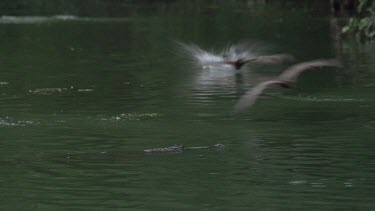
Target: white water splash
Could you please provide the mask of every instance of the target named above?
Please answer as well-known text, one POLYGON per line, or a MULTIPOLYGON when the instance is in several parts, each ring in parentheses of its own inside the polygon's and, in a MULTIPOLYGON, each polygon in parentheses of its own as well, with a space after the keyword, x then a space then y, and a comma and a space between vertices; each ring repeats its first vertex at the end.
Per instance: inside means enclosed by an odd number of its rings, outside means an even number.
POLYGON ((246 57, 255 55, 248 43, 243 43, 231 45, 221 50, 217 51, 208 51, 201 48, 195 44, 187 44, 180 42, 176 43, 192 58, 195 63, 203 68, 207 69, 218 68, 229 68, 233 69, 232 65, 223 64, 219 63, 228 60, 235 60, 246 57))
POLYGON ((218 50, 205 50, 195 44, 187 44, 180 42, 176 43, 180 47, 179 52, 183 54, 184 58, 188 58, 196 68, 191 68, 195 73, 194 75, 191 93, 192 99, 191 103, 196 104, 207 104, 217 102, 213 99, 218 95, 228 97, 237 95, 242 86, 243 82, 247 84, 251 84, 258 80, 257 74, 250 71, 237 70, 233 65, 222 63, 227 60, 235 61, 241 58, 265 54, 266 46, 259 42, 244 42, 237 44, 232 44, 218 50))

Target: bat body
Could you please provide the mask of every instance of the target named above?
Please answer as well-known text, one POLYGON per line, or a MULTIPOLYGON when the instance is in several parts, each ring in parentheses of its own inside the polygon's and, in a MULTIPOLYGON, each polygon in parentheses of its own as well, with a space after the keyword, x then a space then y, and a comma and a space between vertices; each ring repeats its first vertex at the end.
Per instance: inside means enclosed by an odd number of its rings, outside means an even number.
POLYGON ((262 82, 256 86, 252 89, 246 92, 235 105, 234 110, 237 113, 243 111, 247 108, 254 104, 257 99, 262 93, 265 89, 272 85, 279 85, 288 88, 291 84, 295 82, 300 74, 306 70, 315 68, 320 67, 342 67, 341 63, 335 59, 330 59, 326 60, 320 59, 322 60, 316 60, 299 63, 291 66, 284 71, 277 77, 274 79, 262 82))
POLYGON ((280 63, 288 61, 293 61, 294 59, 294 57, 288 54, 275 54, 275 55, 255 56, 251 56, 242 58, 235 60, 226 60, 218 62, 214 62, 210 64, 224 64, 233 65, 237 70, 243 68, 241 67, 247 63, 263 63, 261 64, 268 63, 272 63, 270 64, 276 63, 280 63))

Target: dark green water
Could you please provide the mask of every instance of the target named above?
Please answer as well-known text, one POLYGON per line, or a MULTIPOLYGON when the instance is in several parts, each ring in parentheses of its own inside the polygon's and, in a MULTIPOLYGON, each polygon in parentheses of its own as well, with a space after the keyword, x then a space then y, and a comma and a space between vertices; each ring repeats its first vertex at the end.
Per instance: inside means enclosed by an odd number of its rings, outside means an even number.
POLYGON ((362 210, 375 209, 375 147, 373 140, 375 133, 375 46, 346 41, 341 43, 342 50, 337 50, 330 34, 330 17, 327 11, 303 7, 292 9, 290 5, 277 4, 248 6, 240 3, 189 5, 182 3, 161 4, 149 7, 133 5, 137 13, 123 17, 98 17, 92 18, 76 16, 0 17, 0 119, 1 149, 0 206, 2 210, 227 210, 309 210, 313 209, 362 210), (233 105, 244 92, 266 77, 277 75, 286 65, 249 65, 243 69, 240 80, 231 71, 198 68, 191 63, 192 58, 176 44, 175 40, 196 44, 205 49, 219 51, 229 45, 244 42, 256 43, 260 53, 291 53, 300 61, 341 56, 345 66, 340 72, 329 68, 325 71, 307 72, 301 76, 296 89, 288 90, 275 89, 270 97, 260 99, 248 112, 235 116, 230 115, 233 105), (181 144, 188 146, 210 146, 219 143, 226 144, 223 150, 194 150, 182 153, 158 154, 144 154, 142 149, 181 144))

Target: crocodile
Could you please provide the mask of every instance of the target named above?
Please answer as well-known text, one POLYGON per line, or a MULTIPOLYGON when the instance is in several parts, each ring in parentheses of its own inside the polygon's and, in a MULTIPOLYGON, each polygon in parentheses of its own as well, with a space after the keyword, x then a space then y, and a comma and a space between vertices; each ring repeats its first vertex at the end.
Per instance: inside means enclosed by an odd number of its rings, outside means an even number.
POLYGON ((202 149, 220 148, 224 148, 224 144, 216 144, 212 146, 188 147, 186 147, 182 145, 174 145, 167 147, 159 148, 145 149, 144 152, 147 153, 163 153, 172 152, 179 153, 187 150, 202 149))

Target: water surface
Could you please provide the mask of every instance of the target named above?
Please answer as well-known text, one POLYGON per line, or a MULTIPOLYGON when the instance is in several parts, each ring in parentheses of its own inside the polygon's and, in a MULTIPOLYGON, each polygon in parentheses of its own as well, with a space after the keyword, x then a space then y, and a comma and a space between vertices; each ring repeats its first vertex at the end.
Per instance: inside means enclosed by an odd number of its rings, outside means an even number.
POLYGON ((66 209, 109 210, 180 210, 349 209, 374 210, 375 177, 374 172, 375 99, 374 44, 364 45, 343 40, 339 51, 330 35, 330 17, 328 13, 320 14, 316 10, 298 7, 293 10, 281 4, 245 5, 238 3, 186 5, 182 0, 181 3, 153 5, 153 9, 134 6, 138 13, 120 17, 106 16, 53 15, 1 16, 0 21, 1 44, 0 57, 0 114, 1 152, 1 208, 5 210, 53 210, 66 209), (250 43, 255 54, 292 53, 299 61, 340 56, 346 66, 341 70, 329 69, 307 72, 301 76, 296 88, 290 90, 272 89, 245 113, 233 116, 231 112, 234 104, 244 92, 261 81, 278 74, 288 64, 270 65, 247 65, 238 73, 229 67, 204 68, 196 64, 191 53, 176 43, 196 44, 205 51, 218 54, 233 44, 250 43), (142 149, 182 144, 189 146, 210 146, 222 142, 226 147, 222 150, 193 150, 183 153, 145 154, 142 149))

